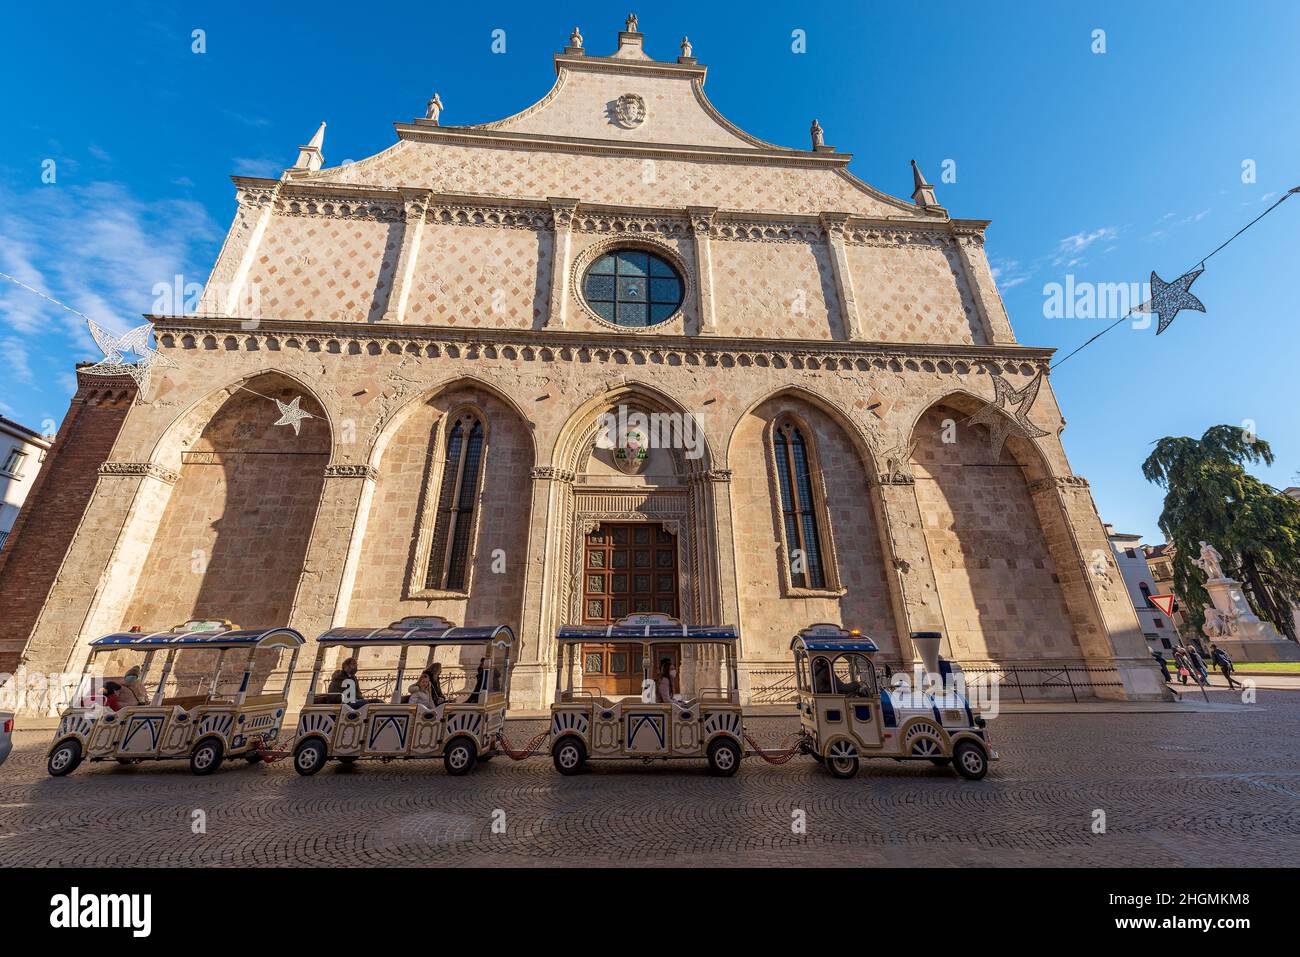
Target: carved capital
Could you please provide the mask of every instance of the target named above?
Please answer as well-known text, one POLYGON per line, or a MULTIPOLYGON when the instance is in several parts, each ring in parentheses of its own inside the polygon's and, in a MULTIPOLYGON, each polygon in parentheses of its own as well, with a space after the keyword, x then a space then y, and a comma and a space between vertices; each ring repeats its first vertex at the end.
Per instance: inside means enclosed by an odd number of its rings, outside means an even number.
POLYGON ((1028 483, 1028 488, 1031 494, 1054 488, 1060 490, 1075 488, 1082 489, 1087 489, 1090 485, 1083 477, 1075 475, 1067 476, 1052 476, 1034 480, 1028 483))
POLYGON ((152 478, 170 485, 175 484, 179 477, 177 473, 155 463, 139 462, 105 462, 99 466, 98 474, 116 476, 138 476, 152 478))
POLYGON ((823 212, 818 217, 827 236, 841 241, 846 237, 849 214, 837 212, 823 212))
POLYGON ((687 212, 692 232, 699 237, 707 237, 712 234, 714 222, 717 211, 716 207, 688 207, 687 212))
POLYGON ((915 477, 909 473, 882 473, 877 474, 877 483, 883 486, 887 485, 902 486, 911 486, 915 485, 915 477))
POLYGON ((706 471, 704 476, 707 481, 721 483, 732 481, 732 469, 713 468, 706 471))
POLYGON ((579 202, 575 199, 557 198, 551 197, 547 199, 551 209, 553 225, 557 229, 567 229, 572 226, 579 202))

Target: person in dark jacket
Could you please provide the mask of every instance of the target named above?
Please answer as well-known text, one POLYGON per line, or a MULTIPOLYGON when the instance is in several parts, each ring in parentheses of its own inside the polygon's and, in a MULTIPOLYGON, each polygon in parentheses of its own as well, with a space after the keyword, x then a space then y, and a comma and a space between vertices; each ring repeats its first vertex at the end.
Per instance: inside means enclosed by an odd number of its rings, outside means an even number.
POLYGON ((362 697, 358 676, 358 664, 356 658, 350 657, 342 662, 340 668, 334 672, 327 689, 327 694, 338 694, 342 702, 357 707, 377 701, 362 697))
POLYGON ((476 704, 480 702, 486 691, 488 683, 489 670, 487 657, 481 657, 476 674, 475 686, 464 703, 469 704, 476 704))
POLYGON ((1152 654, 1153 659, 1157 662, 1164 680, 1167 684, 1172 680, 1164 656, 1161 652, 1153 651, 1152 654))
POLYGON ((1208 669, 1203 658, 1194 646, 1189 646, 1187 650, 1189 660, 1199 684, 1208 684, 1208 669))
POLYGON ((1214 664, 1218 666, 1221 672, 1229 684, 1230 689, 1235 689, 1241 686, 1233 679, 1232 674, 1234 667, 1230 657, 1221 649, 1212 643, 1211 648, 1211 659, 1214 664))

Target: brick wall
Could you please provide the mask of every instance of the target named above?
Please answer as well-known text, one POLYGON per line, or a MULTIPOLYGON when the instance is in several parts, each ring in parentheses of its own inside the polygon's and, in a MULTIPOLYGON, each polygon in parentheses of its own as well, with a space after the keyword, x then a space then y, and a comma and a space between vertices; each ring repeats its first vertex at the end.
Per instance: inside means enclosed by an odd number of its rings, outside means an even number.
POLYGON ((0 550, 0 673, 13 671, 51 588, 98 480, 98 467, 107 459, 135 395, 135 385, 128 377, 114 378, 78 375, 79 387, 3 550, 0 550))

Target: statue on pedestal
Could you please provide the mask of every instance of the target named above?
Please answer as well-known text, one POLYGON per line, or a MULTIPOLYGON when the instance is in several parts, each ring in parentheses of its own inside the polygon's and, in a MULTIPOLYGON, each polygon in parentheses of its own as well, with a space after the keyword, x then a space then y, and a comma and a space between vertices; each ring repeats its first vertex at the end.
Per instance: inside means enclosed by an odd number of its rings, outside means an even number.
POLYGON ((1226 578, 1221 565, 1223 556, 1211 545, 1204 541, 1200 541, 1200 559, 1193 559, 1193 563, 1205 573, 1208 581, 1226 578))
POLYGON ((810 131, 813 150, 816 150, 824 145, 824 140, 823 131, 818 120, 814 118, 810 131))

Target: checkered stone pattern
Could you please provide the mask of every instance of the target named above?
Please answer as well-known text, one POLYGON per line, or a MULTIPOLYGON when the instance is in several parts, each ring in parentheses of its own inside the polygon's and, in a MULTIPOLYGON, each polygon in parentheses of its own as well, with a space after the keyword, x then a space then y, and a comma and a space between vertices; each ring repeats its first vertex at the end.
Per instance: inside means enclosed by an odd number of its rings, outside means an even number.
MULTIPOLYGON (((211 777, 195 778, 182 762, 129 766, 85 764, 66 779, 50 780, 43 769, 52 732, 17 732, 15 750, 0 775, 0 827, 6 866, 190 866, 413 867, 590 865, 629 866, 923 866, 1186 867, 1294 866, 1300 828, 1300 700, 1294 692, 1264 692, 1255 708, 1194 714, 1003 715, 989 723, 1000 757, 982 782, 967 782, 926 762, 865 761, 859 779, 839 782, 805 756, 776 767, 749 756, 734 778, 710 777, 702 761, 676 763, 598 762, 578 777, 560 778, 546 755, 516 764, 500 756, 463 778, 448 777, 438 762, 366 762, 347 770, 334 763, 309 780, 298 777, 287 760, 271 765, 230 764, 211 777), (207 833, 191 832, 195 809, 206 812, 207 833), (806 834, 791 833, 794 811, 805 814, 806 834), (1095 810, 1106 812, 1106 833, 1092 832, 1095 810), (505 833, 492 833, 493 814, 505 811, 505 833), (1287 744, 1276 747, 1242 746, 1266 739, 1287 744)), ((749 718, 746 726, 765 746, 777 746, 798 727, 794 718, 749 718)), ((546 725, 541 721, 508 721, 508 736, 516 747, 546 725)))
POLYGON ((452 193, 490 193, 541 199, 550 196, 578 197, 584 203, 660 207, 713 206, 720 208, 816 215, 827 209, 878 217, 907 215, 897 207, 880 202, 831 170, 602 155, 598 157, 403 141, 376 156, 305 178, 303 182, 399 185, 452 193))
POLYGON ((847 251, 858 307, 863 338, 876 341, 919 343, 987 344, 987 336, 983 328, 956 249, 947 243, 913 243, 894 246, 850 244, 847 251))
POLYGON ((278 318, 326 321, 378 322, 387 308, 402 238, 403 224, 352 218, 277 215, 272 218, 258 251, 249 279, 263 315, 278 318))
POLYGON ((504 328, 536 328, 545 324, 553 251, 553 233, 546 231, 469 226, 454 226, 429 223, 423 233, 405 321, 461 327, 504 328))
POLYGON ((593 73, 565 72, 562 94, 542 108, 491 126, 496 129, 544 135, 586 137, 599 136, 627 142, 688 143, 704 146, 753 149, 752 143, 727 131, 698 106, 690 83, 674 77, 639 76, 632 82, 626 78, 593 73), (648 108, 645 121, 629 130, 613 121, 611 107, 617 97, 630 90, 642 98, 648 108))
POLYGON ((712 244, 714 292, 719 335, 772 338, 833 339, 842 338, 839 304, 828 247, 822 243, 768 243, 713 240, 712 244))
POLYGON ((964 426, 966 415, 941 405, 926 412, 915 429, 918 443, 913 459, 917 498, 953 654, 961 660, 1038 658, 1062 654, 1067 644, 1076 646, 1075 632, 1047 542, 1023 471, 1009 448, 1004 447, 995 464, 984 426, 964 426), (945 443, 945 432, 956 439, 945 443))

